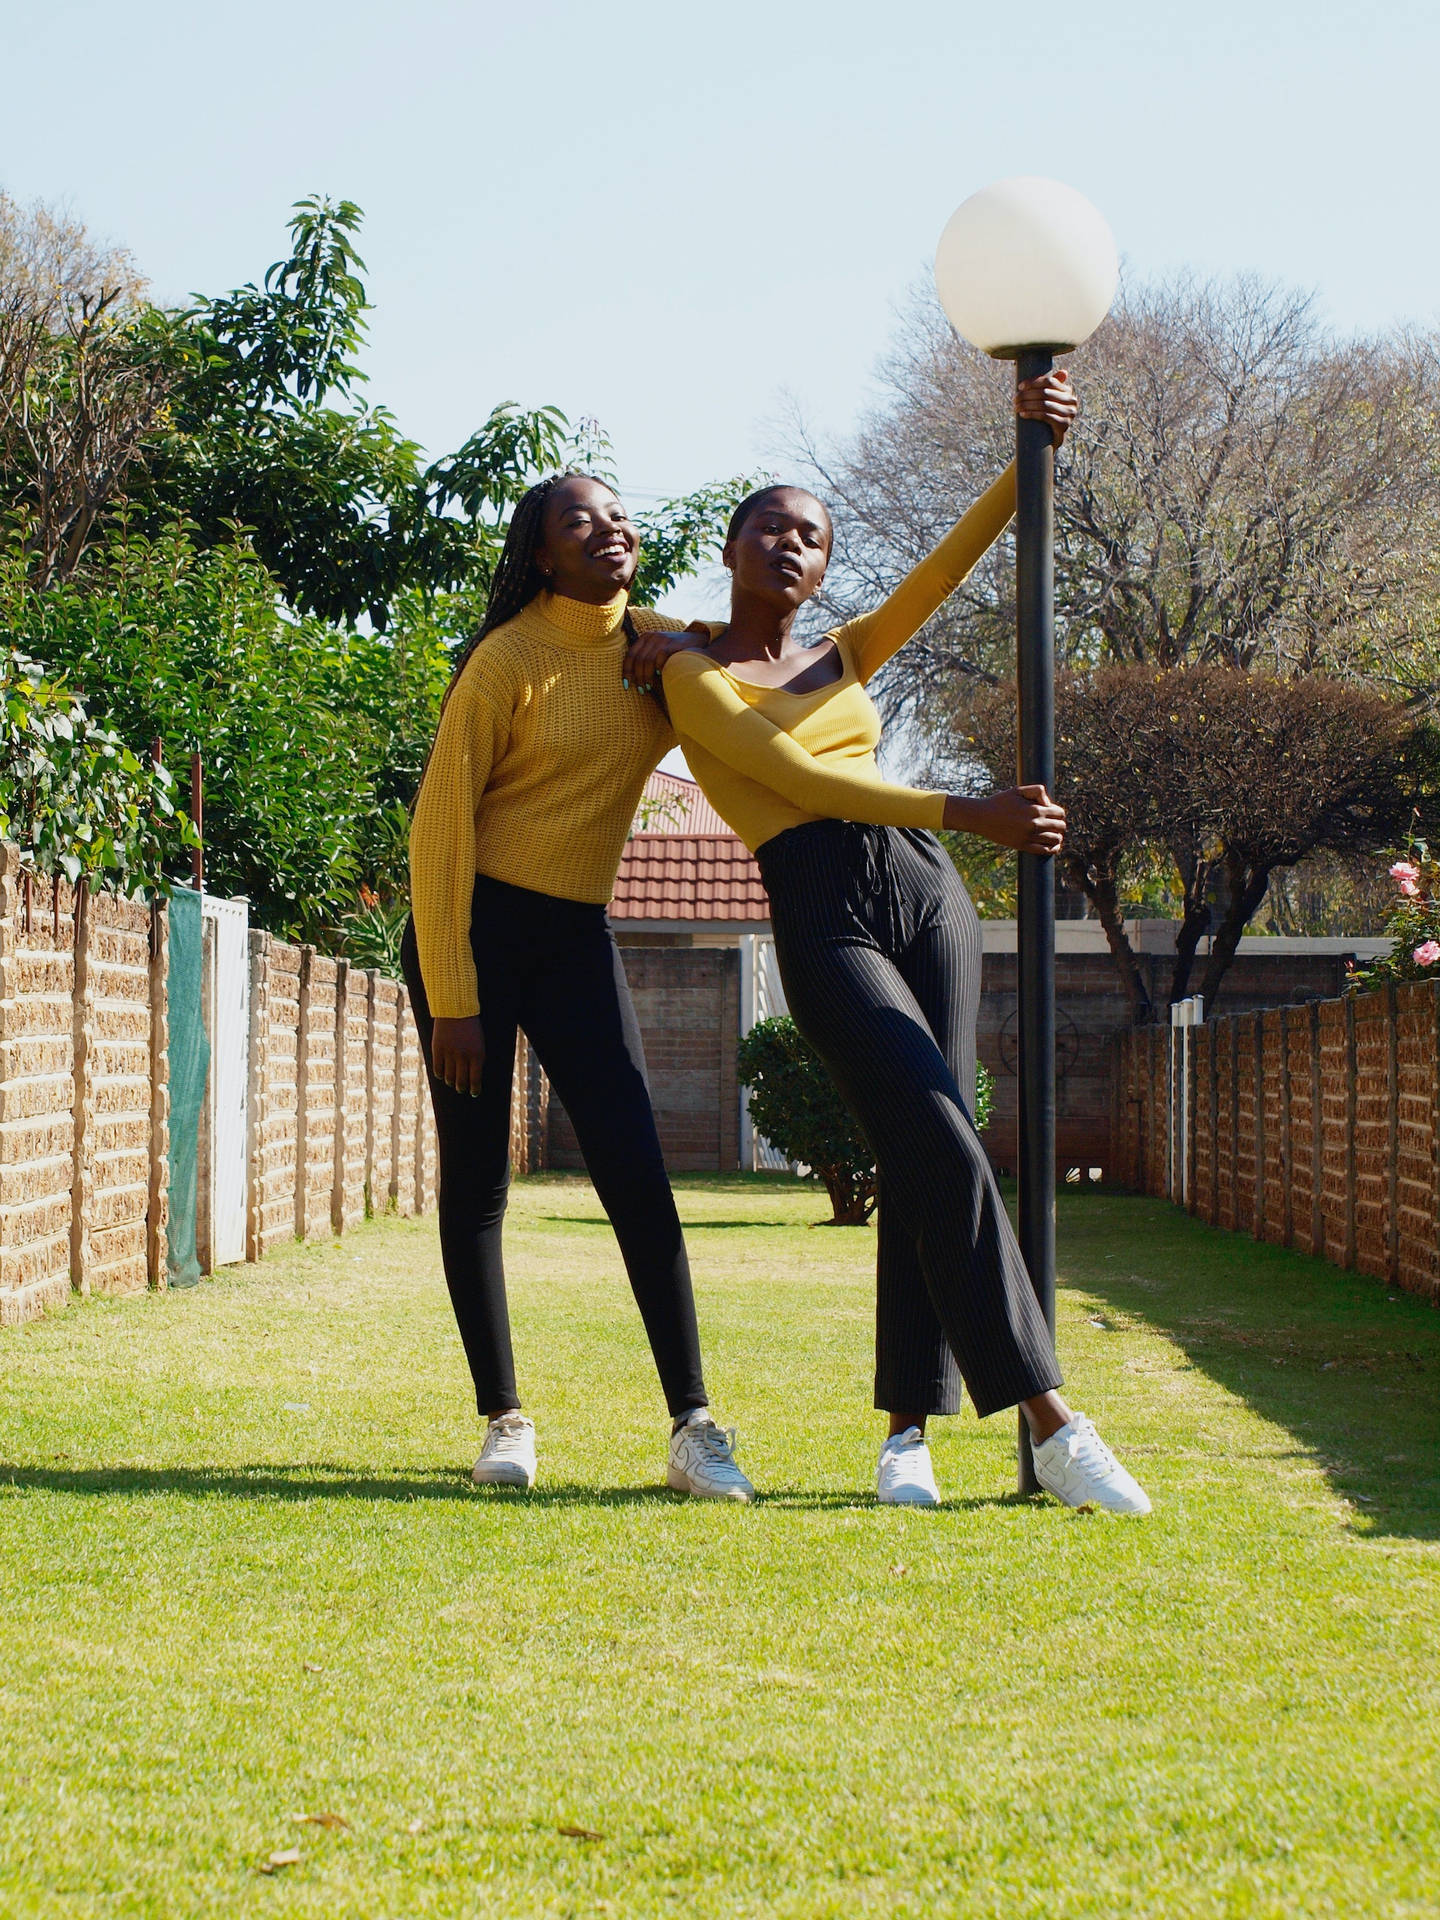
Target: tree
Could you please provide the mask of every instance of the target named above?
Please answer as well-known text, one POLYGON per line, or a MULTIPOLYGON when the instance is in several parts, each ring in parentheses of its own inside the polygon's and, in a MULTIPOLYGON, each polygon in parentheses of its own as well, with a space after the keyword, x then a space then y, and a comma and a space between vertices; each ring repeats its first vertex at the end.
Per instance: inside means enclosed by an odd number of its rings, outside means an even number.
POLYGON ((71 579, 38 591, 17 554, 0 552, 0 626, 27 652, 64 678, 132 751, 143 753, 158 736, 167 765, 187 770, 192 751, 201 751, 206 774, 206 874, 217 891, 249 896, 257 923, 284 935, 312 937, 336 922, 355 896, 360 825, 374 804, 376 742, 364 716, 352 708, 347 635, 316 621, 295 620, 283 613, 271 577, 242 546, 200 553, 181 531, 152 542, 122 527, 111 538, 102 579, 71 579))
MULTIPOLYGON (((1161 852, 1182 911, 1175 990, 1186 990, 1201 937, 1215 935, 1204 979, 1212 993, 1272 874, 1318 850, 1365 851, 1394 826, 1406 779, 1429 781, 1430 751, 1393 708, 1369 707, 1381 733, 1347 768, 1345 742, 1359 739, 1340 681, 1429 711, 1436 685, 1440 469, 1429 426, 1440 385, 1434 341, 1406 336, 1340 344, 1320 331, 1305 300, 1250 279, 1207 286, 1186 280, 1128 290, 1078 368, 1085 413, 1057 463, 1057 651, 1070 679, 1060 787, 1076 828, 1064 869, 1101 916, 1138 1018, 1151 1011, 1123 932, 1124 896, 1140 868, 1152 884, 1161 852), (1281 735, 1314 791, 1281 795, 1269 749, 1281 735), (1221 675, 1207 682, 1163 678, 1184 671, 1221 675), (1138 676, 1130 683, 1101 672, 1125 666, 1138 676), (1314 727, 1308 749, 1289 729, 1314 727), (1184 729, 1204 711, 1203 737, 1184 729)), ((928 295, 912 308, 887 368, 888 402, 834 461, 805 448, 837 510, 837 560, 829 586, 832 615, 874 603, 1011 457, 1008 375, 958 342, 928 295)), ((1013 554, 1003 541, 879 680, 886 715, 909 724, 911 745, 954 785, 983 767, 982 780, 1013 780, 1013 714, 1001 689, 1013 673, 1013 554)))
POLYGON ((488 579, 509 509, 532 480, 563 457, 567 422, 553 406, 527 411, 501 403, 455 454, 427 463, 385 409, 365 403, 359 391, 367 378, 358 364, 369 308, 355 237, 364 217, 355 202, 314 197, 297 203, 290 221, 291 250, 255 284, 197 302, 171 319, 166 355, 175 381, 167 434, 149 452, 145 479, 135 490, 152 530, 182 516, 202 547, 228 543, 241 526, 296 610, 333 621, 354 621, 363 614, 382 629, 404 590, 452 590, 477 574, 488 579))
MULTIPOLYGON (((1362 677, 1391 691, 1428 696, 1434 683, 1440 465, 1430 424, 1440 393, 1440 363, 1434 340, 1407 336, 1338 344, 1318 328, 1307 300, 1252 279, 1202 285, 1184 278, 1159 286, 1129 288, 1076 367, 1084 410, 1056 465, 1056 638, 1062 660, 1077 669, 1106 660, 1169 667, 1190 664, 1362 677)), ((883 374, 889 401, 833 461, 799 437, 837 513, 837 559, 828 584, 833 610, 844 614, 874 603, 993 478, 1014 452, 1009 373, 956 340, 931 294, 916 299, 883 374)), ((934 685, 1005 677, 1013 668, 1013 558, 1003 542, 888 670, 880 685, 890 711, 924 713, 934 685)))
POLYGON ((104 511, 119 495, 128 472, 159 423, 173 380, 133 262, 123 250, 97 248, 79 224, 38 206, 27 211, 0 194, 0 513, 19 534, 33 579, 40 588, 74 574, 104 511))
MULTIPOLYGON (((739 1079, 750 1091, 749 1112, 755 1128, 787 1158, 809 1169, 808 1176, 824 1183, 832 1205, 831 1225, 863 1225, 869 1220, 877 1201, 874 1158, 821 1060, 787 1014, 759 1021, 740 1041, 737 1058, 739 1079)), ((982 1131, 988 1123, 993 1102, 993 1078, 983 1064, 978 1069, 976 1124, 982 1131)))
POLYGON ((97 723, 71 689, 13 647, 0 652, 0 834, 17 845, 26 870, 108 885, 124 892, 169 889, 165 865, 195 840, 192 828, 173 802, 173 782, 165 768, 135 754, 112 731, 97 723))
MULTIPOLYGON (((1109 664, 1087 673, 1065 672, 1057 680, 1057 784, 1069 821, 1062 871, 1087 897, 1103 926, 1137 1024, 1154 1017, 1145 980, 1124 928, 1121 869, 1139 841, 1164 847, 1178 876, 1182 907, 1170 1003, 1191 992, 1200 940, 1211 932, 1211 946, 1198 989, 1210 1005, 1276 869, 1292 867, 1318 850, 1347 854, 1390 846, 1404 833, 1435 761, 1433 730, 1397 701, 1317 674, 1288 679, 1217 665, 1166 670, 1109 664)), ((971 695, 964 747, 1001 783, 1013 778, 1014 689, 1003 683, 971 695)))

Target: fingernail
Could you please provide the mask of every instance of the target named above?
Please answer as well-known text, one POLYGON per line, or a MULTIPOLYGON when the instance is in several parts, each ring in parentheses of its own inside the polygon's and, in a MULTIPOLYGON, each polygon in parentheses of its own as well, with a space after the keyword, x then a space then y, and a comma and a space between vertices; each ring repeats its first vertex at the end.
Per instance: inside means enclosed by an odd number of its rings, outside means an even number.
POLYGON ((629 691, 629 680, 622 677, 622 688, 629 691))

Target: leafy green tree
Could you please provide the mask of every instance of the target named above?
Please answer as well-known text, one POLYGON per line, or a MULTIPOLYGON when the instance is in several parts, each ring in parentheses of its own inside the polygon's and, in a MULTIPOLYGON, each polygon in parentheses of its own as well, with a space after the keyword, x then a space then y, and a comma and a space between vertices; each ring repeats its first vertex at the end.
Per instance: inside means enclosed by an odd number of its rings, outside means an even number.
POLYGON ((384 408, 365 403, 359 391, 367 378, 357 363, 369 308, 355 236, 364 217, 355 202, 312 198, 298 202, 290 222, 291 250, 263 279, 171 316, 166 352, 173 371, 169 432, 149 452, 145 479, 133 489, 152 529, 183 516, 202 547, 230 542, 241 525, 294 608, 328 620, 388 623, 394 602, 406 589, 445 590, 490 573, 510 506, 539 473, 563 457, 567 421, 553 406, 527 411, 501 403, 455 454, 429 463, 384 408))
POLYGON ((243 546, 202 553, 178 530, 153 541, 127 530, 113 538, 102 579, 63 582, 38 592, 14 549, 0 556, 0 631, 79 690, 132 752, 142 753, 158 737, 166 763, 187 773, 191 753, 202 753, 206 788, 206 873, 215 890, 249 896, 259 924, 289 935, 317 933, 352 903, 358 874, 358 824, 374 809, 374 733, 349 708, 350 665, 346 635, 318 621, 292 618, 277 602, 274 581, 243 546))
POLYGON ((173 801, 173 781, 165 768, 135 754, 119 737, 90 717, 82 700, 62 681, 49 677, 40 663, 9 647, 0 652, 0 835, 16 843, 29 870, 112 886, 123 892, 169 889, 165 866, 196 839, 189 822, 173 801))

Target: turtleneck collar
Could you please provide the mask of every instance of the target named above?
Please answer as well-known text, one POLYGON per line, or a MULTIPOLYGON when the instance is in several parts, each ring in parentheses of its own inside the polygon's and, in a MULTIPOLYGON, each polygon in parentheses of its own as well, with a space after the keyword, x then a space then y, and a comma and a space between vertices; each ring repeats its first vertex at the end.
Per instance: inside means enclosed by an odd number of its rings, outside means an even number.
POLYGON ((541 593, 536 603, 538 610, 544 618, 578 644, 597 644, 610 640, 620 628, 628 602, 628 592, 621 590, 607 602, 598 605, 586 603, 546 591, 541 593))

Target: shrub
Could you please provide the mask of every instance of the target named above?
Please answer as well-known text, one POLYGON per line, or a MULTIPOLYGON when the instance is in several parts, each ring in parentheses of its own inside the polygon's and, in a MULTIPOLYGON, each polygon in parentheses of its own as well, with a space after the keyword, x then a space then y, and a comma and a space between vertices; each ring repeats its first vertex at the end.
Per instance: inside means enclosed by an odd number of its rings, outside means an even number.
MULTIPOLYGON (((760 1021, 741 1040, 738 1051, 738 1077, 750 1091, 750 1115, 755 1128, 789 1159, 809 1168, 808 1176, 824 1183, 832 1205, 832 1218, 826 1225, 864 1225, 877 1205, 874 1158, 818 1055, 787 1014, 760 1021)), ((977 1089, 976 1124, 981 1130, 987 1125, 993 1103, 993 1078, 982 1065, 977 1089)))
POLYGON ((169 891, 164 866, 196 839, 189 822, 173 803, 171 778, 166 769, 136 755, 117 735, 91 718, 83 701, 63 681, 47 676, 43 666, 11 646, 0 652, 0 834, 18 844, 25 865, 34 872, 65 875, 73 884, 84 878, 125 891, 169 891))
POLYGON ((1351 991, 1373 989, 1391 981, 1440 979, 1440 864, 1423 840, 1411 840, 1405 857, 1390 867, 1390 878, 1395 882, 1398 898, 1386 924, 1386 932, 1395 942, 1390 954, 1351 968, 1346 982, 1351 991))

